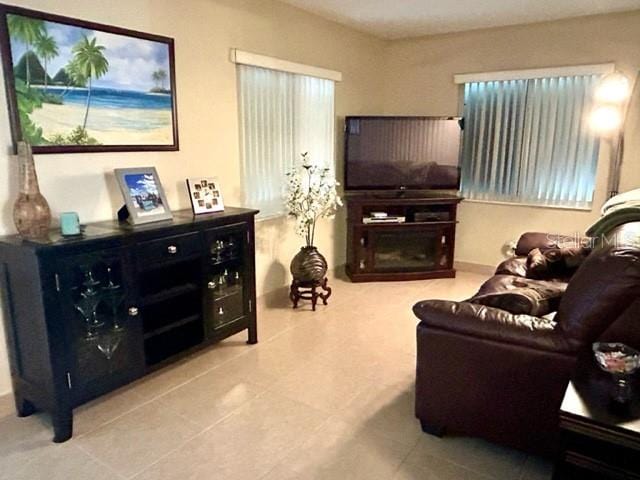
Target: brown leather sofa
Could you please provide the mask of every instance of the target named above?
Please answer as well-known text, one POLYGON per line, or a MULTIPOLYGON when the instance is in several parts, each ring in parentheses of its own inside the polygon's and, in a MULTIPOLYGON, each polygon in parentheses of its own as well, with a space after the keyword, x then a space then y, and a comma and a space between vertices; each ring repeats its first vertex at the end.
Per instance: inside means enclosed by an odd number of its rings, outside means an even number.
MULTIPOLYGON (((418 302, 413 309, 420 321, 417 328, 417 361, 415 413, 426 432, 440 435, 446 433, 474 436, 535 453, 553 454, 558 445, 558 411, 569 379, 574 369, 577 357, 591 347, 594 340, 621 341, 640 348, 640 222, 626 224, 611 232, 607 240, 591 252, 573 274, 567 270, 558 278, 539 280, 563 291, 555 318, 513 313, 473 302, 476 297, 464 302, 429 300, 418 302)), ((478 294, 482 295, 493 289, 510 289, 528 276, 526 254, 538 247, 551 247, 547 234, 528 233, 522 236, 516 249, 517 257, 501 263, 495 276, 482 286, 478 294)))

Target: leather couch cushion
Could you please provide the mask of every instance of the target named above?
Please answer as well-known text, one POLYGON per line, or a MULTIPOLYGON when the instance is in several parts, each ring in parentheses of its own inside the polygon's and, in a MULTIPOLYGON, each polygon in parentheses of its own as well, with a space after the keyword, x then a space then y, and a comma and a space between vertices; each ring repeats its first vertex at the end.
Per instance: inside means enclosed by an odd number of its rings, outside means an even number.
POLYGON ((564 289, 557 287, 548 287, 544 285, 536 285, 527 287, 519 287, 509 290, 474 296, 470 301, 475 303, 502 309, 514 314, 523 314, 535 316, 543 316, 548 314, 557 310, 564 289))
MULTIPOLYGON (((595 341, 640 295, 640 243, 628 240, 634 236, 640 240, 640 231, 627 232, 627 241, 617 241, 612 245, 600 248, 591 253, 572 278, 561 301, 556 319, 563 334, 576 345, 588 345, 595 341)), ((624 236, 625 232, 621 230, 620 234, 624 236)))
POLYGON ((503 310, 467 302, 460 302, 441 300, 425 300, 414 305, 413 309, 414 313, 421 321, 419 328, 430 327, 482 339, 506 343, 541 350, 559 353, 564 353, 572 351, 572 347, 558 331, 556 324, 553 320, 527 315, 515 315, 503 310))
POLYGON ((533 232, 528 232, 521 235, 516 245, 515 254, 517 256, 527 256, 532 249, 543 247, 552 247, 558 245, 549 233, 533 232))
POLYGON ((527 257, 512 257, 507 259, 500 263, 496 269, 495 274, 498 275, 512 275, 520 277, 527 277, 527 257))
POLYGON ((590 253, 590 249, 583 247, 570 247, 566 248, 556 247, 544 247, 531 250, 527 256, 526 265, 527 277, 537 279, 562 278, 570 278, 590 253))
POLYGON ((515 256, 527 256, 532 249, 539 248, 567 248, 588 246, 592 243, 590 237, 578 237, 545 233, 537 232, 527 232, 520 237, 517 243, 515 251, 515 256))
POLYGON ((482 284, 478 291, 474 296, 479 296, 521 288, 546 288, 560 291, 562 294, 568 285, 565 281, 557 279, 541 280, 520 277, 504 274, 499 275, 494 275, 482 284))

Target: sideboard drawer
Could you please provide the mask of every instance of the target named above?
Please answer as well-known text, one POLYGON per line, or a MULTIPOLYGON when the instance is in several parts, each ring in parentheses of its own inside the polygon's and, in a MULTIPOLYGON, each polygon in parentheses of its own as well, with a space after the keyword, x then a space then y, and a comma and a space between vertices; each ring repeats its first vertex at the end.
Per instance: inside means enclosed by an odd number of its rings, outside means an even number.
POLYGON ((168 237, 157 240, 142 242, 136 247, 137 261, 139 268, 143 269, 152 267, 157 263, 162 263, 191 257, 200 254, 202 247, 200 235, 197 233, 186 234, 168 237))

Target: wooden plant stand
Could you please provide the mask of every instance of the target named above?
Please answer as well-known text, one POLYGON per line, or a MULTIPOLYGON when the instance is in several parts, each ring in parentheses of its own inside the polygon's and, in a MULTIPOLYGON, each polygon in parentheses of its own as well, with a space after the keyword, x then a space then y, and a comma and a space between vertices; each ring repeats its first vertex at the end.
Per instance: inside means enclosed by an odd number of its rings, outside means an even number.
POLYGON ((289 297, 293 303, 293 309, 297 308, 300 299, 311 300, 312 304, 312 310, 315 311, 318 298, 322 299, 324 305, 327 305, 327 299, 331 296, 332 290, 328 285, 328 281, 326 277, 321 281, 299 281, 294 279, 291 284, 289 297), (318 288, 322 289, 323 293, 317 291, 318 288))

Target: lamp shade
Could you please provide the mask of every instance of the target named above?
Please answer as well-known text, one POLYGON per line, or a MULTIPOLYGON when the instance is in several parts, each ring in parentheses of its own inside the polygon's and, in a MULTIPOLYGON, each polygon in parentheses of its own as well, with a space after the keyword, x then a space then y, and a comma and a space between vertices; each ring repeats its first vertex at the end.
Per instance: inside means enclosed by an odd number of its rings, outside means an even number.
POLYGON ((622 123, 622 113, 620 108, 614 105, 604 105, 596 106, 591 113, 590 118, 590 124, 593 129, 600 134, 609 134, 619 129, 622 123))
POLYGON ((602 104, 621 104, 630 96, 630 83, 627 77, 623 73, 615 72, 604 76, 596 88, 595 93, 595 101, 602 104))

